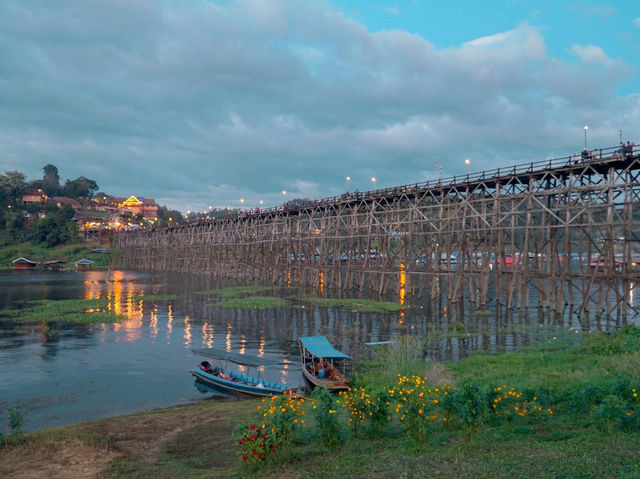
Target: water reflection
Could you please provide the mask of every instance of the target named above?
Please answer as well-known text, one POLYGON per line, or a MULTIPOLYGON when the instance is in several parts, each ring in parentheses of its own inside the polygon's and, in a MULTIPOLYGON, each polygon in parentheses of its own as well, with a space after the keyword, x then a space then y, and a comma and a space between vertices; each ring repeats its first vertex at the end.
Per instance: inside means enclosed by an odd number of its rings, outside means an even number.
MULTIPOLYGON (((27 430, 196 400, 199 396, 187 371, 199 361, 189 350, 193 347, 216 348, 271 360, 279 365, 262 367, 259 372, 270 380, 298 386, 300 381, 297 340, 301 336, 325 334, 335 346, 357 358, 372 353, 363 343, 396 340, 405 335, 413 336, 423 344, 425 358, 447 360, 462 358, 480 351, 491 353, 512 350, 517 347, 542 342, 552 342, 575 331, 611 331, 631 320, 622 317, 579 313, 568 306, 563 314, 552 314, 549 309, 537 308, 513 311, 492 303, 486 310, 475 310, 467 304, 446 302, 446 282, 436 282, 423 287, 424 295, 414 294, 421 286, 414 283, 407 285, 403 268, 398 271, 399 292, 382 299, 397 301, 403 308, 397 313, 355 313, 344 307, 320 307, 297 299, 323 290, 323 278, 311 289, 276 288, 267 294, 286 298, 285 306, 266 310, 230 309, 217 306, 214 298, 201 297, 194 292, 234 285, 199 277, 171 275, 152 276, 115 271, 111 274, 96 271, 72 275, 46 275, 39 284, 31 279, 19 285, 14 276, 0 276, 0 301, 24 297, 59 299, 108 299, 108 309, 125 317, 122 322, 91 325, 61 325, 45 321, 21 330, 0 324, 0 356, 0 385, 0 397, 41 405, 32 414, 27 430), (164 375, 150 377, 147 370, 149 362, 163 367, 164 375), (22 382, 11 381, 26 368, 37 372, 22 382), (155 300, 144 296, 173 293, 177 300, 155 300), (412 294, 406 295, 407 286, 412 294)), ((638 309, 637 284, 630 283, 624 297, 638 309)))

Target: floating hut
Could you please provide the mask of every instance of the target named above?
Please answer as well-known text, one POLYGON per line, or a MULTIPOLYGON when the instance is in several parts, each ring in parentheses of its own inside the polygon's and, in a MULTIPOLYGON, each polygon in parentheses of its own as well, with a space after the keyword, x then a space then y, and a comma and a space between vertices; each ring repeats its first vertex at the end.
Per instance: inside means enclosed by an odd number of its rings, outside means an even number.
POLYGON ((52 271, 62 271, 66 262, 58 260, 52 260, 48 261, 42 262, 42 267, 45 269, 52 271))
POLYGON ((94 261, 87 259, 80 259, 80 260, 74 262, 76 271, 83 271, 92 270, 95 263, 94 261))
POLYGON ((14 271, 15 270, 26 270, 35 269, 37 265, 37 263, 33 261, 27 259, 23 257, 20 257, 12 261, 14 271))

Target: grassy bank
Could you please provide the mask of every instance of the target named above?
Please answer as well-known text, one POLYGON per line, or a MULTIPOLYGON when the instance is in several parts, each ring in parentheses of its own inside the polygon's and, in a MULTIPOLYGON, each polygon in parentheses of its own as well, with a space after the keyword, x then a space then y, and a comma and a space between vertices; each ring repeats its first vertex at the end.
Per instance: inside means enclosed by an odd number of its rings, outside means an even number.
POLYGON ((110 255, 99 253, 91 253, 91 250, 98 246, 94 243, 77 243, 52 247, 52 248, 28 242, 0 246, 0 269, 12 269, 12 261, 19 257, 24 257, 32 261, 40 262, 53 260, 64 261, 67 263, 67 267, 73 267, 73 262, 84 258, 89 259, 95 262, 94 269, 106 269, 109 264, 110 255))
POLYGON ((259 400, 228 401, 208 400, 200 403, 9 438, 1 451, 0 477, 145 477, 162 478, 185 477, 271 477, 275 478, 356 477, 391 478, 401 477, 470 478, 557 477, 640 478, 640 416, 640 403, 635 396, 640 380, 640 330, 630 327, 617 334, 589 336, 575 347, 567 342, 549 343, 517 353, 477 357, 444 366, 418 360, 419 344, 408 341, 396 347, 377 350, 382 361, 357 364, 352 395, 338 398, 324 416, 318 414, 322 400, 306 401, 306 428, 297 427, 291 447, 255 469, 247 468, 237 459, 238 445, 232 433, 238 425, 262 421, 268 410, 259 400), (368 407, 359 397, 373 401, 385 391, 390 408, 376 425, 366 416, 355 429, 351 410, 368 407), (419 391, 429 396, 425 405, 438 421, 423 420, 422 412, 408 412, 410 402, 424 400, 419 391), (328 423, 342 440, 330 445, 323 434, 328 423), (525 402, 532 411, 522 415, 515 413, 525 402), (413 424, 402 418, 402 414, 419 414, 413 424), (537 403, 545 408, 534 414, 537 403), (414 424, 424 424, 424 430, 416 429, 414 424))

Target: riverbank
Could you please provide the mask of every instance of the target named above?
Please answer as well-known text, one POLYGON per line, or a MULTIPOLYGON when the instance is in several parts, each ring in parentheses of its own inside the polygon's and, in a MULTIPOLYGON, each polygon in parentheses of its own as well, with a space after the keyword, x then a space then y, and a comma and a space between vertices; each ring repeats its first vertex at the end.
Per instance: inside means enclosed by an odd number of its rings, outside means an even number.
POLYGON ((28 242, 22 243, 9 244, 0 246, 0 269, 8 270, 12 268, 12 261, 20 257, 26 258, 32 261, 39 262, 55 260, 65 262, 68 268, 74 268, 74 262, 83 259, 88 259, 94 262, 93 269, 105 269, 109 266, 110 258, 110 254, 91 251, 97 248, 100 248, 108 250, 108 246, 99 245, 95 243, 75 243, 62 245, 54 247, 49 247, 28 242))
POLYGON ((515 391, 527 389, 538 391, 553 414, 528 418, 511 417, 507 420, 496 420, 497 416, 452 427, 433 427, 424 441, 417 442, 392 420, 381 433, 352 434, 345 430, 346 440, 339 448, 328 449, 320 439, 311 412, 307 428, 299 430, 287 456, 252 471, 238 461, 237 444, 231 435, 238 425, 260 420, 259 400, 206 400, 193 404, 43 431, 8 439, 1 451, 0 477, 60 478, 79 477, 228 478, 249 476, 275 478, 426 477, 433 478, 594 477, 638 478, 640 474, 640 452, 637 446, 640 436, 638 402, 633 394, 624 402, 629 393, 636 393, 640 376, 640 331, 630 326, 620 333, 591 335, 578 344, 568 338, 559 338, 537 347, 498 356, 481 356, 446 365, 409 361, 405 363, 388 355, 385 362, 361 364, 355 379, 360 386, 373 389, 376 382, 388 382, 393 369, 408 367, 438 383, 471 384, 479 390, 501 384, 515 391))

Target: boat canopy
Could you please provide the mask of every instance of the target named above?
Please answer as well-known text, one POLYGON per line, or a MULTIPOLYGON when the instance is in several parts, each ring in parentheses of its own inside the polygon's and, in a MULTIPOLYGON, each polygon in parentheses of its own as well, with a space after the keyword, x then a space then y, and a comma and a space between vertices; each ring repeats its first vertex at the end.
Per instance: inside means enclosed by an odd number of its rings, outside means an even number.
POLYGON ((231 361, 237 364, 253 367, 262 366, 275 363, 256 357, 249 357, 243 354, 229 352, 217 349, 194 349, 191 351, 195 354, 206 357, 219 360, 231 361))
POLYGON ((335 349, 327 339, 325 336, 313 336, 311 337, 300 337, 299 340, 303 347, 313 355, 322 358, 327 359, 352 358, 348 355, 335 349))

